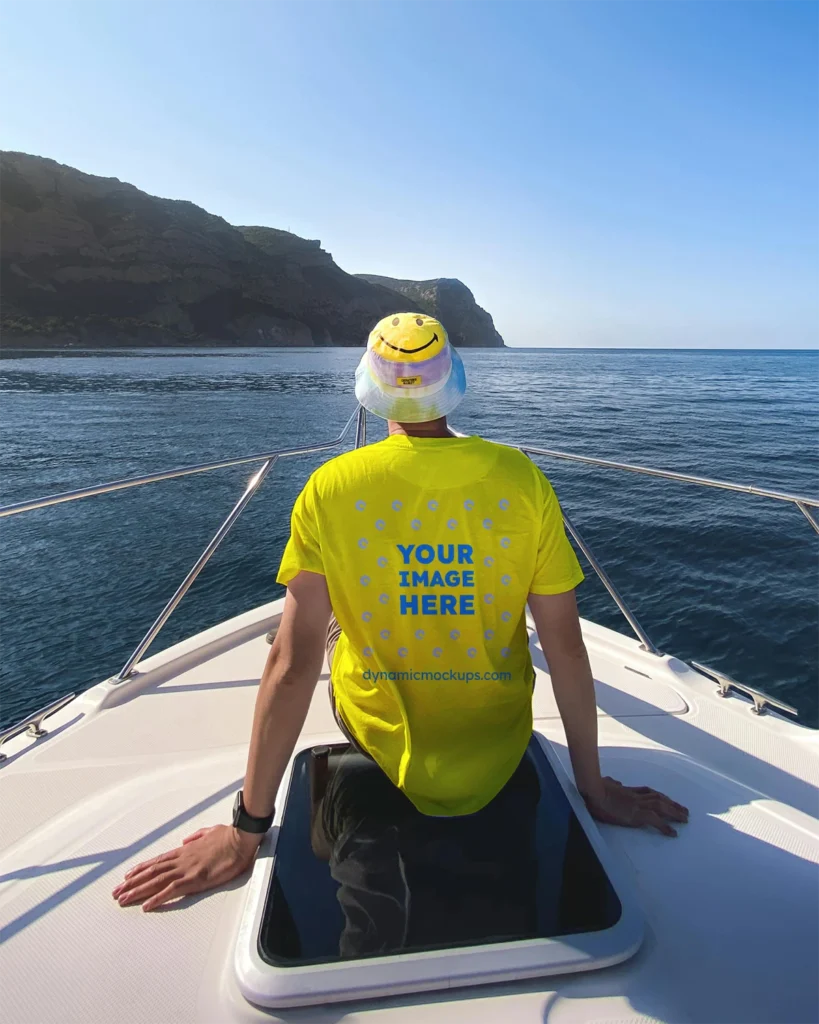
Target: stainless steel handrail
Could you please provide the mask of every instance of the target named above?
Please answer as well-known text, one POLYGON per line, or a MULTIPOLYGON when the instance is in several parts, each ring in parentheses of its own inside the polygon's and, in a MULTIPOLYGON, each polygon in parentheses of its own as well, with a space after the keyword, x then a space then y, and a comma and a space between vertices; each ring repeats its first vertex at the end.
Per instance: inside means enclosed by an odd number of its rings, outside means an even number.
POLYGON ((367 433, 366 426, 366 412, 363 406, 359 406, 356 423, 355 449, 367 444, 366 437, 367 433))
POLYGON ((195 580, 217 549, 278 459, 274 457, 265 462, 248 483, 243 494, 185 577, 175 592, 129 658, 116 678, 117 683, 123 681, 133 673, 134 668, 183 598, 195 580))
MULTIPOLYGON (((263 465, 249 481, 242 495, 140 642, 113 681, 117 683, 122 682, 132 675, 136 666, 190 588, 192 584, 218 548, 279 458, 291 455, 304 454, 338 447, 348 432, 354 419, 356 420, 356 448, 361 442, 361 438, 366 436, 366 426, 363 407, 359 406, 351 415, 336 440, 317 446, 303 446, 297 449, 284 449, 267 457, 263 465)), ((202 472, 208 469, 223 468, 223 463, 178 472, 177 475, 186 475, 190 472, 202 472)), ((158 475, 145 482, 169 478, 158 475)), ((246 460, 239 460, 231 464, 238 464, 246 460)))
POLYGON ((597 467, 618 469, 660 478, 749 494, 816 508, 819 508, 819 498, 813 498, 737 483, 631 464, 623 463, 549 449, 538 448, 527 445, 519 445, 520 449, 527 454, 534 454, 583 463, 597 467))
MULTIPOLYGON (((45 719, 65 706, 73 700, 76 694, 70 693, 58 699, 26 717, 20 721, 0 732, 0 748, 7 741, 25 732, 33 738, 37 739, 46 734, 46 730, 42 728, 42 723, 45 719)), ((0 764, 7 759, 7 755, 0 750, 0 764)))
MULTIPOLYGON (((265 454, 188 467, 109 483, 10 505, 0 508, 0 518, 87 497, 222 468, 262 461, 263 465, 249 481, 242 495, 140 642, 113 681, 120 683, 132 675, 136 666, 228 533, 279 458, 331 450, 342 444, 355 418, 357 422, 356 435, 356 447, 366 439, 366 425, 363 408, 359 406, 353 412, 336 438, 327 442, 281 449, 265 454)), ((17 730, 7 734, 0 734, 0 744, 12 735, 17 735, 17 730)), ((13 727, 20 732, 30 724, 27 719, 22 725, 13 727)), ((57 701, 52 710, 62 705, 57 701)), ((51 706, 43 711, 51 713, 51 706)))
POLYGON ((567 515, 564 509, 562 513, 564 524, 609 593, 641 642, 644 649, 650 653, 659 656, 663 655, 652 641, 622 597, 604 569, 567 515))
POLYGON ((317 444, 278 449, 262 454, 179 468, 163 472, 119 480, 0 507, 0 518, 6 517, 62 503, 162 481, 210 471, 258 462, 262 462, 275 458, 283 458, 330 450, 338 446, 345 438, 353 421, 357 417, 358 407, 353 412, 340 433, 335 439, 317 444))
MULTIPOLYGON (((204 472, 262 461, 264 465, 250 481, 241 497, 117 676, 116 682, 129 678, 137 664, 229 531, 278 459, 298 455, 331 450, 342 443, 355 419, 355 448, 366 443, 366 412, 360 405, 353 412, 336 438, 327 442, 281 449, 262 454, 191 466, 112 482, 0 507, 0 518, 83 498, 204 472)), ((818 534, 819 524, 809 509, 819 507, 819 499, 748 485, 609 460, 521 444, 519 449, 530 456, 547 456, 603 468, 613 468, 669 480, 748 494, 792 503, 803 513, 818 534)), ((661 654, 632 612, 573 523, 563 514, 566 527, 647 651, 656 655, 661 654)))
MULTIPOLYGON (((529 456, 535 455, 551 457, 598 467, 618 469, 654 477, 779 500, 792 504, 803 513, 815 532, 819 535, 819 524, 809 508, 819 508, 819 500, 769 489, 641 466, 526 445, 520 445, 520 450, 529 456)), ((641 642, 644 649, 656 655, 661 654, 638 621, 582 537, 563 511, 563 517, 566 527, 641 642)), ((713 678, 719 676, 720 680, 727 680, 734 689, 751 696, 757 713, 761 713, 764 709, 760 699, 789 713, 797 714, 795 709, 750 687, 737 683, 726 676, 722 676, 714 670, 710 670, 713 678)), ((729 687, 723 689, 723 696, 727 695, 729 687)))
POLYGON ((819 533, 819 523, 806 505, 800 500, 795 503, 796 505, 805 516, 815 532, 819 533))
MULTIPOLYGON (((184 467, 163 472, 119 480, 0 507, 0 518, 79 499, 179 477, 268 460, 274 457, 283 458, 328 450, 338 446, 347 434, 354 419, 358 418, 360 406, 353 412, 340 433, 335 439, 317 444, 279 449, 255 455, 184 467)), ((528 454, 547 456, 604 468, 613 468, 680 482, 684 482, 784 501, 797 505, 819 533, 819 526, 804 509, 819 508, 819 499, 738 483, 597 458, 524 444, 513 446, 528 454)))

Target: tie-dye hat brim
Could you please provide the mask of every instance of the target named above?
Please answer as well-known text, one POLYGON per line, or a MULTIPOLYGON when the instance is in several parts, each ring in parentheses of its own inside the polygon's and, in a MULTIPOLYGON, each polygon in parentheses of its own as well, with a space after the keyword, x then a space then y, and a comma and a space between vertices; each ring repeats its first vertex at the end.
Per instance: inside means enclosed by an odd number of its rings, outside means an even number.
POLYGON ((367 349, 356 370, 356 397, 363 407, 381 418, 402 422, 424 422, 447 415, 457 407, 466 392, 466 381, 463 363, 449 341, 445 330, 439 321, 424 314, 403 313, 390 315, 378 323, 369 336, 367 349))

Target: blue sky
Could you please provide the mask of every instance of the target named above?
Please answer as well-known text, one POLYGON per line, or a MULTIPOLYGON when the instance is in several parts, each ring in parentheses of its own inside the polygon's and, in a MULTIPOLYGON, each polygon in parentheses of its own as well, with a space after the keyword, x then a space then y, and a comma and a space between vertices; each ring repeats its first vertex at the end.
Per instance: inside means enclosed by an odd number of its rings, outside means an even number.
POLYGON ((410 278, 460 277, 490 312, 509 345, 813 347, 819 343, 819 57, 819 4, 797 0, 710 2, 577 0, 536 3, 158 2, 25 2, 0 7, 0 82, 5 99, 0 132, 1 147, 46 155, 96 174, 116 176, 154 194, 190 200, 236 224, 272 224, 321 241, 345 270, 410 278))

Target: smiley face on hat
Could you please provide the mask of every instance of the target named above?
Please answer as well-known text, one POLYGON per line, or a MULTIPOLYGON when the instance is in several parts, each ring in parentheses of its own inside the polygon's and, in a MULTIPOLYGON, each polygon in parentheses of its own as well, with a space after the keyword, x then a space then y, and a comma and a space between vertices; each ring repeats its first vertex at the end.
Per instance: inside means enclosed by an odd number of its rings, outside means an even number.
POLYGON ((466 386, 463 362, 449 342, 446 331, 440 321, 423 313, 393 313, 382 319, 369 334, 367 347, 356 370, 356 395, 363 408, 383 418, 401 423, 430 421, 449 414, 462 399, 466 386))
POLYGON ((445 350, 448 341, 446 331, 438 320, 425 314, 413 313, 402 313, 383 318, 371 332, 368 341, 368 349, 384 360, 391 362, 414 363, 430 360, 445 350))

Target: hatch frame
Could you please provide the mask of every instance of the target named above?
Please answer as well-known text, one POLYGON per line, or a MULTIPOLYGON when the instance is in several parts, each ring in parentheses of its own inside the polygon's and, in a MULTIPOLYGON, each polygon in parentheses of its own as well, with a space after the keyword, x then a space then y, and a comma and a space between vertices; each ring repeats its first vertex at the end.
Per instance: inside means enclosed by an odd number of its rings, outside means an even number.
MULTIPOLYGON (((635 954, 643 941, 644 921, 632 875, 625 861, 605 841, 547 738, 535 729, 534 734, 610 882, 623 910, 618 920, 611 928, 551 938, 538 938, 486 944, 299 965, 276 966, 263 959, 258 945, 274 866, 279 827, 287 811, 286 801, 277 813, 274 825, 262 842, 247 889, 234 952, 234 970, 239 989, 250 1004, 273 1009, 378 998, 602 969, 625 961, 635 954)), ((338 743, 338 734, 329 733, 299 744, 289 764, 279 793, 288 793, 296 756, 319 743, 338 743)))

